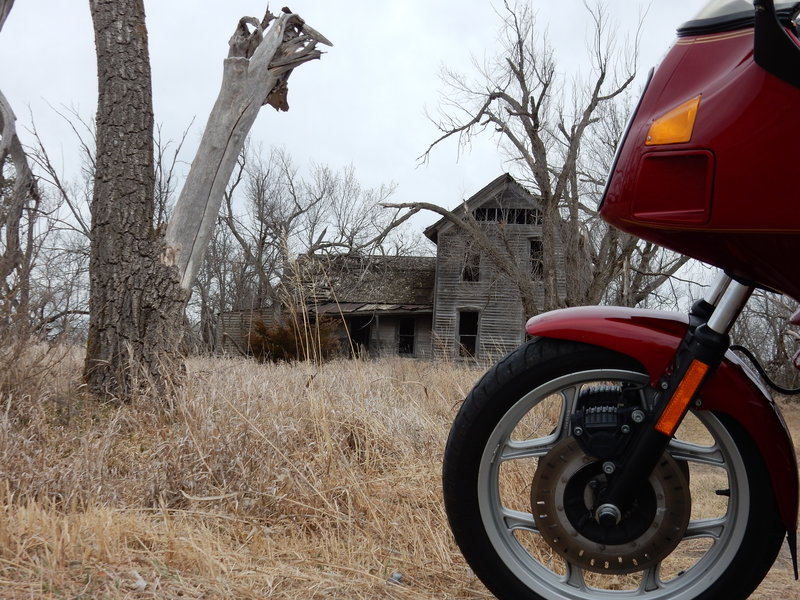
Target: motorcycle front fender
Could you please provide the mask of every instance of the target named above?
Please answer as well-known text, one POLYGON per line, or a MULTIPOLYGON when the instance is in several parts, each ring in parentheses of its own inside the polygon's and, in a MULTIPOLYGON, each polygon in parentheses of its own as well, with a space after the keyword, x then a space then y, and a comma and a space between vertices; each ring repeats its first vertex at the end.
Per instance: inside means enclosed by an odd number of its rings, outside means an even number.
MULTIPOLYGON (((798 470, 792 439, 780 410, 756 375, 746 368, 736 355, 729 351, 719 367, 699 391, 702 403, 698 410, 710 410, 728 415, 739 423, 751 436, 762 455, 769 473, 782 521, 788 532, 795 532, 797 527, 798 501, 798 470)), ((599 307, 595 306, 563 309, 542 314, 530 319, 525 327, 530 336, 569 340, 599 346, 631 357, 639 362, 649 375, 651 384, 656 384, 670 364, 688 328, 688 317, 682 313, 618 307, 599 307)))

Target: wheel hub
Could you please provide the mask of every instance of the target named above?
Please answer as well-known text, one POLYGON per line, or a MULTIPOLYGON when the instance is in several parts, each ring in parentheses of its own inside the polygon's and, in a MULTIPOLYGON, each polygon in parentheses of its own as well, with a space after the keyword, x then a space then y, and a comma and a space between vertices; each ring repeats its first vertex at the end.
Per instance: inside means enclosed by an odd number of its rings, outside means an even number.
POLYGON ((599 494, 608 481, 600 462, 586 455, 574 438, 567 438, 554 446, 540 461, 532 482, 531 493, 532 514, 542 536, 555 552, 568 561, 590 571, 608 574, 623 574, 643 570, 660 562, 678 545, 687 528, 691 511, 691 498, 687 478, 678 462, 666 453, 630 506, 620 511, 619 518, 599 523, 596 515, 609 510, 608 506, 597 506, 599 494))

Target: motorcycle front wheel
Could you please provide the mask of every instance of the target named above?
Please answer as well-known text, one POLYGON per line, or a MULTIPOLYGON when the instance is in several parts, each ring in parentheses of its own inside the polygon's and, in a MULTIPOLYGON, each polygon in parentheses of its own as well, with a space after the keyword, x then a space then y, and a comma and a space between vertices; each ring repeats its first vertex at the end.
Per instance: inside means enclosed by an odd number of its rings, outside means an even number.
POLYGON ((785 535, 764 463, 751 438, 739 424, 724 415, 701 410, 691 411, 667 449, 662 471, 654 470, 633 516, 626 516, 620 526, 620 538, 610 543, 599 539, 580 510, 591 503, 591 491, 604 477, 602 470, 574 441, 571 420, 578 400, 592 394, 601 399, 616 391, 643 389, 649 380, 641 365, 632 358, 590 345, 538 337, 521 346, 487 372, 465 400, 451 428, 444 456, 443 477, 445 509, 456 541, 475 574, 501 600, 575 600, 626 599, 681 600, 746 599, 758 585, 774 562, 785 535))

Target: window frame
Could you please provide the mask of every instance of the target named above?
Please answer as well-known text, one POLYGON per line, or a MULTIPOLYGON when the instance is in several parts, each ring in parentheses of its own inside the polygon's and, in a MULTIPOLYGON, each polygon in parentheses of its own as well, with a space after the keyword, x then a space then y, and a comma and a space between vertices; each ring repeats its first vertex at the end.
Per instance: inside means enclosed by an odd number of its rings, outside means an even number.
POLYGON ((416 344, 417 326, 416 319, 412 316, 407 316, 405 317, 399 317, 397 327, 397 351, 399 356, 415 356, 416 344), (403 352, 403 342, 410 340, 410 351, 403 352), (410 323, 411 327, 411 333, 403 333, 403 325, 410 323))
POLYGON ((481 281, 481 252, 470 246, 466 250, 464 256, 464 263, 461 270, 460 277, 460 282, 472 283, 481 281))
POLYGON ((466 307, 458 310, 456 337, 458 349, 458 357, 463 358, 477 358, 479 353, 479 343, 480 319, 481 311, 471 308, 466 307), (464 315, 474 315, 474 333, 469 333, 465 334, 463 331, 465 325, 464 320, 464 315), (464 342, 465 336, 471 340, 472 352, 470 352, 470 348, 464 342))
POLYGON ((542 238, 529 238, 529 270, 531 278, 536 281, 540 281, 544 279, 544 252, 542 238), (536 245, 536 250, 534 253, 534 248, 536 245))

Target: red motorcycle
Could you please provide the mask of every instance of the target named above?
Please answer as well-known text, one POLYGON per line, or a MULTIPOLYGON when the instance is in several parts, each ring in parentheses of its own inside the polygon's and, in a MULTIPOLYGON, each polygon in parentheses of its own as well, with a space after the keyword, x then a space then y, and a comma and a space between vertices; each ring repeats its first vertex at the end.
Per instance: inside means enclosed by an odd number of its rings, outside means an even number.
POLYGON ((797 576, 798 471, 792 440, 779 410, 760 378, 731 351, 729 332, 755 287, 774 290, 800 301, 800 211, 794 175, 799 164, 794 137, 800 110, 800 43, 794 21, 800 3, 765 0, 714 0, 678 30, 678 39, 649 80, 620 143, 601 207, 602 218, 623 230, 721 268, 723 273, 688 315, 617 307, 588 307, 559 310, 529 319, 526 330, 533 338, 493 367, 468 395, 452 427, 445 452, 443 475, 445 508, 456 540, 473 571, 498 598, 549 600, 629 599, 726 600, 747 598, 765 577, 786 538, 797 576))

